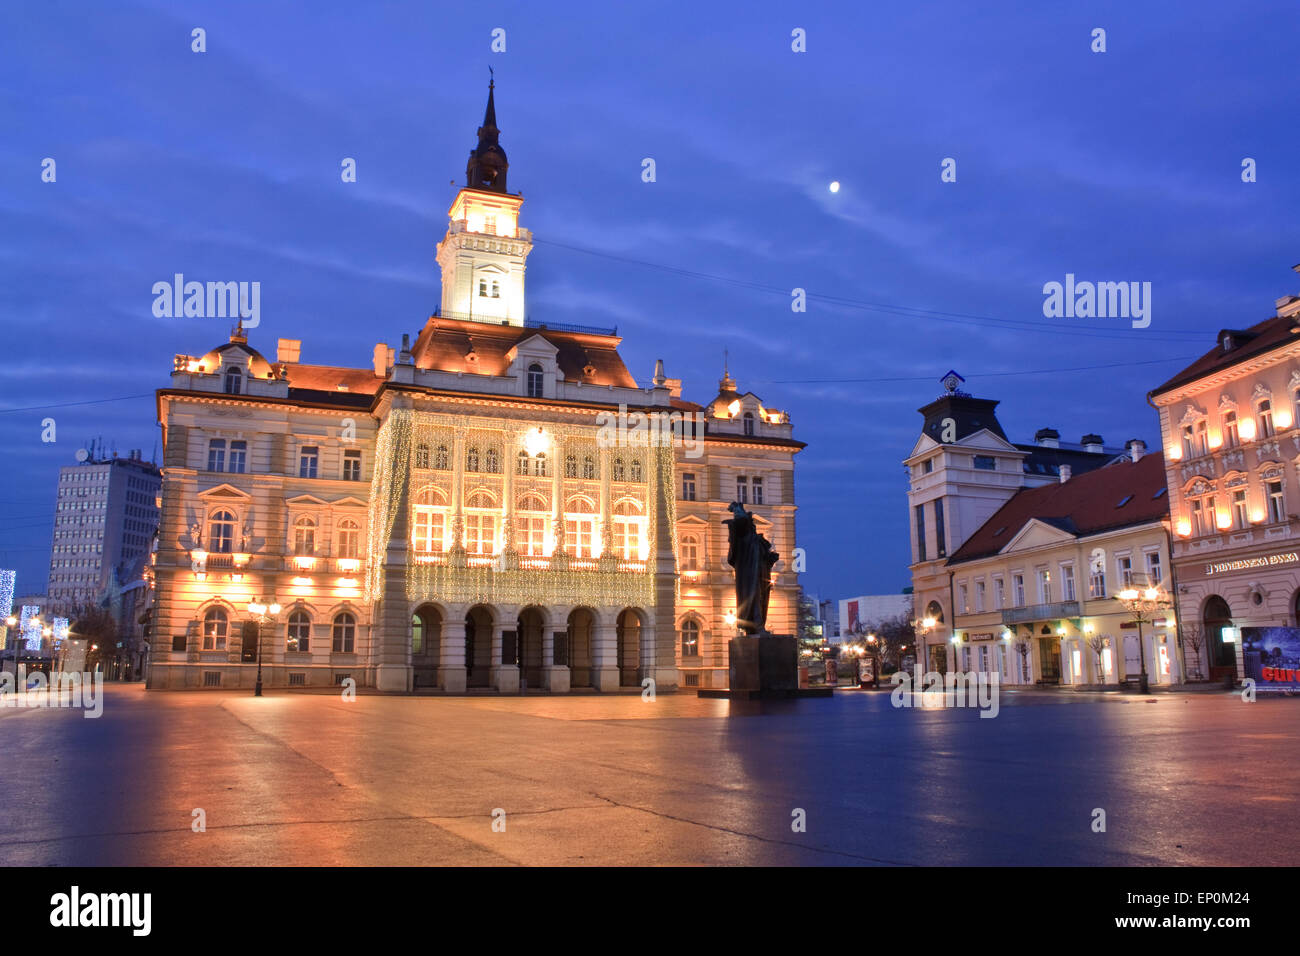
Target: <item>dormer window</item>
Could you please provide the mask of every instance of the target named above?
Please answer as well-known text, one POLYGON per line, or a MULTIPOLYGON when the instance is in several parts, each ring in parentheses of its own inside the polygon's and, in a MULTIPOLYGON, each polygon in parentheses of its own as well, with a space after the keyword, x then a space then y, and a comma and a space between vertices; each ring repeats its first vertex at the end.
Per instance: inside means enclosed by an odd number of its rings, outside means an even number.
POLYGON ((1233 342, 1231 334, 1225 333, 1222 338, 1221 343, 1223 351, 1226 352, 1231 350, 1233 346, 1233 342))
POLYGON ((500 288, 499 281, 494 279, 479 278, 479 297, 496 298, 500 298, 500 288))
POLYGON ((239 367, 232 366, 226 369, 224 380, 224 392, 228 394, 232 394, 236 395, 241 394, 243 374, 239 367))
POLYGON ((527 396, 531 398, 538 398, 543 397, 544 381, 542 365, 535 363, 529 366, 527 373, 527 396))

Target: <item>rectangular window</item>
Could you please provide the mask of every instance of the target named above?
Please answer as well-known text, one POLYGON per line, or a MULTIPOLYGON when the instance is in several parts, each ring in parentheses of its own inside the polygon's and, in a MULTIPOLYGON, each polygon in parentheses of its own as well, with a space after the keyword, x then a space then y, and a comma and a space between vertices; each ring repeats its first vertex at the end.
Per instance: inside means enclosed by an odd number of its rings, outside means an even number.
POLYGON ((350 450, 344 452, 343 471, 343 479, 349 481, 361 481, 361 450, 350 450))
POLYGON ((926 532, 924 510, 924 505, 915 505, 915 514, 917 549, 916 550, 918 562, 922 562, 927 560, 926 538, 926 532))
POLYGON ((1091 598, 1106 598, 1106 586, 1104 570, 1103 566, 1096 566, 1091 572, 1089 586, 1091 598))
POLYGON ((946 548, 944 514, 942 498, 934 502, 936 536, 936 551, 937 557, 942 558, 947 556, 946 548))
POLYGON ((1025 607, 1025 591, 1024 578, 1022 574, 1015 574, 1013 577, 1013 594, 1015 607, 1025 607))
POLYGON ((1192 534, 1196 536, 1200 536, 1208 533, 1205 517, 1203 502, 1198 498, 1191 501, 1192 534))
POLYGON ((317 446, 305 446, 300 451, 299 478, 317 478, 319 451, 317 446))
POLYGON ((1052 591, 1050 574, 1050 570, 1045 568, 1041 568, 1036 571, 1038 586, 1038 595, 1040 604, 1048 604, 1052 603, 1052 591))
POLYGON ((1238 530, 1246 529, 1249 525, 1246 501, 1246 493, 1244 489, 1237 489, 1232 492, 1231 506, 1233 527, 1238 530))
POLYGON ((570 556, 581 559, 591 559, 594 555, 593 541, 594 537, 594 521, 590 519, 566 519, 566 526, 565 550, 570 556))
POLYGON ((1206 420, 1202 419, 1196 423, 1196 446, 1197 454, 1201 456, 1207 455, 1209 450, 1208 443, 1208 432, 1206 420))
POLYGON ((736 479, 736 501, 742 504, 748 503, 748 484, 746 476, 738 476, 736 479))
POLYGON ((1062 600, 1069 602, 1076 601, 1076 590, 1073 566, 1065 563, 1061 568, 1062 600))
POLYGON ((230 442, 229 467, 229 472, 243 474, 246 469, 246 462, 247 442, 242 440, 238 440, 230 442))
POLYGON ((933 459, 928 459, 923 462, 923 473, 928 474, 933 472, 933 459))
POLYGON ((764 502, 763 485, 763 479, 760 477, 753 477, 751 482, 753 503, 756 505, 762 505, 764 502))
POLYGON ((984 470, 996 470, 996 459, 991 456, 984 456, 978 455, 973 457, 973 464, 975 469, 984 470))
POLYGON ((1148 587, 1159 587, 1163 581, 1163 576, 1160 551, 1146 551, 1145 558, 1148 587))
POLYGON ((984 580, 979 580, 975 582, 975 609, 976 613, 982 613, 985 609, 985 591, 986 589, 984 580))
POLYGON ((994 608, 999 611, 1005 607, 1004 580, 999 577, 993 579, 994 591, 994 608))
POLYGON ((1132 560, 1130 556, 1125 555, 1116 557, 1118 577, 1122 588, 1129 588, 1133 587, 1133 577, 1132 560))
POLYGON ((1273 420, 1270 401, 1266 399, 1259 401, 1258 407, 1258 414, 1259 426, 1258 430, 1260 438, 1268 438, 1274 436, 1273 420))
POLYGON ((958 604, 963 614, 970 614, 969 600, 968 587, 965 583, 958 585, 958 604))
POLYGON ((467 514, 464 520, 464 546, 467 554, 476 555, 490 555, 494 553, 495 537, 495 520, 493 516, 487 515, 467 514))
POLYGON ((683 473, 682 498, 686 501, 696 501, 696 477, 694 473, 683 473))
POLYGON ((1271 523, 1280 523, 1286 520, 1286 508, 1282 480, 1266 482, 1266 493, 1269 505, 1269 517, 1271 523))
POLYGON ((208 470, 217 472, 224 471, 226 444, 225 439, 213 439, 209 441, 208 470))
MULTIPOLYGON (((523 516, 515 518, 516 530, 516 549, 521 555, 535 557, 544 555, 546 518, 539 516, 523 516)), ((571 521, 566 528, 566 535, 572 535, 571 521)))
POLYGON ((1225 413, 1223 420, 1223 443, 1225 448, 1233 448, 1240 444, 1237 417, 1235 412, 1230 411, 1225 413))

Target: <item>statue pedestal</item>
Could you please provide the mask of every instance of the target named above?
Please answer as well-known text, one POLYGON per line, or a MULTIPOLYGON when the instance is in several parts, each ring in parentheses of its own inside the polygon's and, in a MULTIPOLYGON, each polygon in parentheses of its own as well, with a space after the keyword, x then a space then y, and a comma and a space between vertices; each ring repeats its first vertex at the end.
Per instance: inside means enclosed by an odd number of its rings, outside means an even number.
POLYGON ((794 636, 765 634, 760 636, 741 636, 729 640, 729 687, 725 690, 702 689, 698 693, 698 697, 737 699, 770 699, 832 696, 832 688, 800 688, 798 676, 798 646, 794 636))

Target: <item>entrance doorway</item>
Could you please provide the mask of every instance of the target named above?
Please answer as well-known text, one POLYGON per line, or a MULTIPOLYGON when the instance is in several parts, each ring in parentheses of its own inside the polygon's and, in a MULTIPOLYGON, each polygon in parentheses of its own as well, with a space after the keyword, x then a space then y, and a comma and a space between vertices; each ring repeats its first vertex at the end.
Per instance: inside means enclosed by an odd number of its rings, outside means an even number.
POLYGON ((491 614, 487 608, 480 605, 470 609, 465 618, 465 653, 466 687, 485 687, 489 684, 492 629, 493 624, 491 614))
POLYGON ((1042 675, 1038 683, 1052 683, 1059 684, 1061 677, 1061 658, 1060 641, 1053 637, 1039 637, 1041 667, 1042 675))
POLYGON ((241 663, 257 663, 259 652, 259 624, 255 621, 243 622, 241 633, 241 663))
POLYGON ((542 645, 545 622, 541 611, 535 607, 527 607, 518 616, 517 629, 518 660, 521 677, 530 688, 542 688, 542 645))
POLYGON ((577 608, 569 615, 567 637, 570 672, 570 687, 592 687, 592 659, 591 644, 594 625, 594 613, 586 608, 577 608))
POLYGON ((1226 600, 1217 595, 1213 595, 1207 600, 1203 613, 1204 638, 1209 660, 1209 677, 1211 681, 1216 681, 1236 674, 1236 643, 1225 643, 1223 639, 1223 628, 1234 626, 1230 608, 1226 600))
POLYGON ((640 662, 641 642, 641 621, 636 612, 630 609, 624 609, 617 618, 617 655, 621 686, 640 686, 638 671, 640 662))

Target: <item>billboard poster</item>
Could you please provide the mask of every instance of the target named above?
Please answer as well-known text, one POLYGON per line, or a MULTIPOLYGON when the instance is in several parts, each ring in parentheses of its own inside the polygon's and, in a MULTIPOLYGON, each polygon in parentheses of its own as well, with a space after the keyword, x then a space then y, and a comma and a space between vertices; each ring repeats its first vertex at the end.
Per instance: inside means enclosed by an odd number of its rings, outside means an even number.
POLYGON ((847 601, 847 634, 853 634, 857 633, 860 627, 859 614, 859 602, 855 600, 847 601))
POLYGON ((1243 648, 1245 677, 1254 679, 1258 687, 1300 688, 1300 628, 1280 627, 1241 627, 1240 632, 1243 648))

